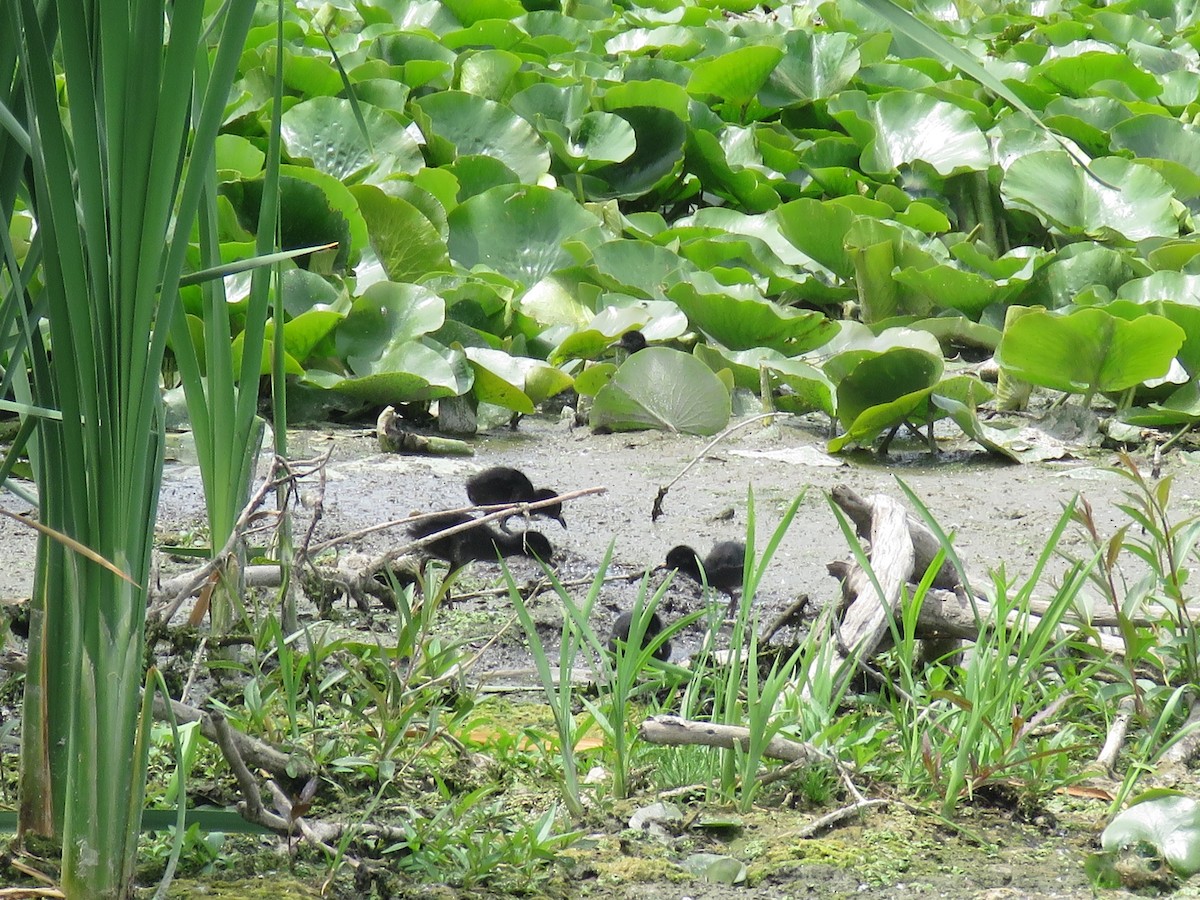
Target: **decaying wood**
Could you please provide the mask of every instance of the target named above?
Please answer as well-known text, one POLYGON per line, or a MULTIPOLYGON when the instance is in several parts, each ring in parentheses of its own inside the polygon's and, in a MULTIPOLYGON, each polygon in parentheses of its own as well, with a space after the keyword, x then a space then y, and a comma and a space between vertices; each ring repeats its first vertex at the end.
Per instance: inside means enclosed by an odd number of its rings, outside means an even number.
MULTIPOLYGON (((249 764, 269 771, 278 776, 304 778, 310 777, 316 771, 304 756, 289 756, 267 743, 230 728, 227 739, 235 746, 240 757, 249 764)), ((199 722, 201 733, 212 742, 220 744, 220 733, 211 715, 194 707, 172 700, 170 709, 178 723, 199 722)), ((167 711, 161 696, 156 695, 154 699, 153 713, 157 721, 167 721, 167 711)))
POLYGON ((1187 718, 1178 731, 1184 735, 1166 750, 1159 759, 1159 770, 1178 768, 1183 768, 1200 754, 1200 700, 1194 700, 1191 707, 1187 718))
MULTIPOLYGON (((648 743, 660 745, 698 745, 729 749, 736 745, 747 748, 751 735, 750 730, 744 727, 692 721, 675 716, 659 715, 645 719, 639 727, 639 737, 648 743)), ((827 758, 812 745, 776 737, 769 742, 763 752, 764 757, 790 762, 801 760, 815 762, 827 758)))
MULTIPOLYGON (((831 492, 832 498, 854 524, 859 537, 865 540, 870 538, 874 522, 872 501, 881 495, 865 500, 850 488, 844 485, 836 485, 831 492)), ((916 517, 906 513, 906 525, 913 546, 914 558, 914 571, 918 581, 932 563, 941 547, 939 540, 927 526, 916 517)), ((943 562, 933 582, 933 586, 952 591, 961 584, 957 571, 948 559, 943 562)))
POLYGON ((866 501, 859 501, 861 508, 868 509, 870 525, 870 561, 875 580, 859 566, 852 566, 845 579, 847 593, 854 598, 847 608, 838 630, 839 647, 837 657, 830 662, 834 671, 845 671, 841 663, 846 659, 860 660, 870 658, 887 631, 889 619, 897 614, 903 586, 910 580, 914 566, 914 549, 908 526, 908 515, 897 501, 884 495, 875 495, 866 501))
POLYGON ((1102 748, 1096 759, 1096 765, 1100 767, 1112 778, 1116 778, 1117 774, 1115 770, 1117 760, 1134 713, 1136 705, 1133 696, 1126 696, 1120 701, 1118 714, 1114 719, 1102 748))

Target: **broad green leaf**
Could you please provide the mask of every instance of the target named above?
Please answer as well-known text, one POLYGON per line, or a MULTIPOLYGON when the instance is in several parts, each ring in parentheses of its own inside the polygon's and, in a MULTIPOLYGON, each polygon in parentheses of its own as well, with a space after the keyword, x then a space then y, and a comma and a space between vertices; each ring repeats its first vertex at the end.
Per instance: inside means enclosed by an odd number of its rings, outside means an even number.
POLYGON ((282 116, 282 138, 286 152, 294 160, 309 159, 315 168, 343 182, 360 180, 370 169, 387 176, 400 172, 414 174, 424 165, 424 159, 416 142, 403 125, 391 115, 367 103, 359 102, 358 106, 368 131, 364 136, 348 100, 334 97, 313 97, 290 108, 282 116))
POLYGON ((378 371, 377 362, 394 348, 438 329, 445 320, 445 304, 442 299, 425 288, 414 285, 378 281, 370 287, 355 301, 349 314, 338 329, 336 337, 337 351, 354 373, 364 375, 378 371))
POLYGON ((743 107, 755 96, 784 54, 782 50, 776 47, 760 45, 740 48, 712 59, 707 59, 697 64, 687 85, 688 91, 694 95, 714 95, 726 101, 743 107))
POLYGON ((397 282, 417 282, 437 271, 446 271, 449 267, 447 245, 437 229, 423 212, 402 198, 388 195, 374 185, 358 185, 351 189, 369 229, 371 245, 389 280, 397 282))
POLYGON ((775 212, 783 236, 808 256, 843 279, 851 279, 854 274, 854 263, 845 246, 845 237, 854 219, 854 214, 846 207, 807 198, 802 198, 779 206, 775 212))
MULTIPOLYGON (((412 102, 427 118, 433 134, 445 140, 453 147, 455 156, 482 155, 494 157, 513 170, 524 183, 533 184, 550 170, 550 155, 545 143, 529 123, 505 107, 493 101, 460 91, 444 91, 420 98, 412 102)), ((443 163, 452 161, 444 158, 443 163)))
POLYGON ((514 191, 506 187, 495 188, 471 198, 458 206, 449 215, 450 236, 449 245, 450 255, 458 264, 468 268, 484 265, 507 277, 531 286, 556 270, 574 264, 574 259, 562 246, 566 239, 597 222, 596 217, 583 209, 567 193, 536 186, 529 186, 514 191))
MULTIPOLYGON (((265 158, 265 153, 244 137, 232 134, 223 134, 216 137, 215 150, 216 166, 218 171, 235 172, 240 179, 253 179, 262 172, 265 158)), ((222 180, 233 180, 226 178, 222 180)))
POLYGON ((846 92, 829 102, 829 111, 849 129, 853 118, 864 120, 864 132, 872 135, 862 154, 862 168, 866 173, 889 174, 901 166, 920 161, 930 164, 940 175, 949 175, 957 171, 986 170, 992 161, 985 136, 965 110, 928 94, 893 90, 874 101, 857 92, 846 92))
POLYGON ((837 382, 837 418, 850 434, 850 439, 860 443, 864 437, 873 438, 912 412, 939 381, 943 367, 942 358, 920 350, 898 347, 862 360, 848 373, 837 382), (871 415, 863 418, 869 410, 871 415))
POLYGON ((922 316, 936 311, 958 310, 976 321, 985 308, 993 304, 1008 302, 1024 290, 1026 283, 1018 280, 995 280, 948 265, 939 265, 921 269, 910 267, 897 270, 893 275, 894 279, 908 289, 909 302, 905 303, 905 312, 922 316), (912 302, 912 298, 919 298, 924 310, 912 302))
POLYGON ((1077 55, 1056 57, 1034 68, 1034 77, 1046 79, 1063 93, 1076 97, 1083 97, 1096 92, 1099 83, 1114 82, 1124 86, 1136 97, 1148 100, 1161 93, 1162 87, 1154 76, 1138 67, 1126 54, 1114 52, 1087 52, 1077 55))
POLYGON ((835 332, 836 327, 822 313, 784 308, 767 300, 745 299, 728 294, 700 293, 693 284, 680 283, 669 289, 666 293, 683 311, 694 327, 730 349, 741 350, 757 347, 770 347, 791 356, 824 344, 835 332))
POLYGON ((636 137, 636 148, 633 154, 623 161, 598 168, 583 176, 583 182, 590 197, 602 199, 613 198, 634 199, 675 178, 682 166, 687 126, 677 115, 663 108, 648 106, 620 108, 612 111, 632 127, 636 137))
POLYGON ((524 413, 533 413, 538 403, 573 386, 571 377, 562 371, 539 360, 513 356, 503 351, 469 347, 464 350, 475 375, 473 390, 477 399, 524 413))
POLYGON ((600 274, 631 293, 639 293, 647 297, 664 297, 663 291, 672 275, 684 269, 692 269, 690 265, 676 253, 645 241, 629 240, 615 240, 601 245, 593 250, 593 260, 600 274))
POLYGON ((391 404, 401 402, 417 402, 461 395, 471 388, 473 377, 464 355, 444 348, 436 349, 417 340, 391 347, 384 355, 369 366, 370 372, 357 377, 343 377, 334 373, 309 369, 301 381, 341 393, 362 401, 378 404, 391 404))
POLYGON ((570 127, 551 122, 544 123, 542 131, 552 149, 574 171, 587 171, 605 164, 618 163, 628 159, 636 149, 636 138, 633 128, 621 117, 612 113, 594 112, 588 113, 571 123, 570 127))
POLYGON ((771 73, 758 95, 759 102, 768 107, 786 107, 800 105, 833 96, 848 84, 860 66, 860 58, 851 35, 844 33, 813 32, 803 28, 788 31, 785 43, 785 55, 771 73))
POLYGON ((1102 158, 1091 163, 1093 171, 1113 187, 1108 187, 1091 178, 1063 152, 1043 151, 1017 159, 1006 171, 1001 184, 1001 194, 1009 206, 1031 212, 1048 226, 1064 234, 1093 236, 1103 238, 1115 236, 1131 241, 1154 237, 1172 237, 1178 234, 1179 226, 1172 211, 1172 193, 1162 177, 1149 168, 1115 157, 1102 158))
POLYGON ((667 348, 651 347, 632 355, 621 365, 610 382, 597 393, 591 413, 591 427, 619 431, 651 429, 711 436, 724 428, 730 417, 730 395, 726 388, 705 364, 691 355, 667 348))
POLYGON ((1091 308, 1063 316, 1035 310, 1018 318, 1005 331, 996 355, 999 364, 1017 378, 1060 391, 1085 394, 1089 399, 1096 391, 1121 391, 1165 374, 1185 337, 1183 329, 1161 316, 1145 315, 1133 321, 1124 321, 1101 309, 1091 308))
POLYGON ((1173 792, 1160 791, 1148 794, 1117 815, 1105 829, 1101 837, 1102 845, 1106 850, 1114 850, 1144 841, 1152 845, 1181 878, 1189 878, 1200 870, 1200 804, 1195 799, 1173 792))

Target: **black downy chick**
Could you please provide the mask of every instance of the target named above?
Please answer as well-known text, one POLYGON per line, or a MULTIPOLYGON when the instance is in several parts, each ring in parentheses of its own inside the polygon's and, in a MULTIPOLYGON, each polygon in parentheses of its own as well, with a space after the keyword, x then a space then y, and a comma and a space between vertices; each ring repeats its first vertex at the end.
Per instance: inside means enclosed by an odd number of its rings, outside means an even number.
POLYGON ((716 543, 707 555, 703 558, 689 546, 681 545, 672 548, 667 555, 665 565, 659 568, 673 569, 699 583, 703 583, 701 565, 708 585, 732 596, 734 590, 743 584, 745 549, 745 544, 737 541, 721 541, 716 543))
MULTIPOLYGON (((607 647, 610 652, 617 653, 617 642, 625 643, 628 639, 633 620, 633 615, 632 611, 625 611, 615 620, 607 647)), ((663 623, 657 612, 653 612, 647 624, 642 639, 643 648, 650 643, 663 629, 663 623)), ((671 652, 671 646, 670 641, 664 641, 653 653, 655 658, 665 662, 669 659, 671 652)))
POLYGON ((630 355, 646 348, 648 345, 647 339, 641 331, 636 329, 632 329, 623 333, 615 344, 624 350, 630 355))
MULTIPOLYGON (((499 556, 526 555, 548 562, 553 558, 552 544, 541 532, 529 531, 511 534, 495 530, 485 524, 434 540, 425 547, 430 555, 446 560, 455 570, 470 561, 494 561, 499 556)), ((475 520, 466 513, 441 513, 422 520, 409 526, 409 534, 415 538, 423 538, 443 530, 475 520)))
MULTIPOLYGON (((503 466, 494 466, 468 477, 466 484, 467 495, 473 504, 484 505, 537 502, 557 496, 557 491, 546 488, 535 488, 529 478, 519 469, 503 466)), ((533 515, 541 515, 557 520, 565 529, 566 525, 562 512, 561 504, 553 504, 534 511, 533 515)))

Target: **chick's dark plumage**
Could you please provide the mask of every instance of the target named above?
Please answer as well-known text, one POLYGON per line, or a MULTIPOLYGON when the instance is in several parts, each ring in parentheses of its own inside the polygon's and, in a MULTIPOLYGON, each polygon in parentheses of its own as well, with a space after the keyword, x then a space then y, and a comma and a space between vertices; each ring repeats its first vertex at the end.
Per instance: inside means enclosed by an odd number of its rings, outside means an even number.
POLYGON ((700 584, 706 577, 708 585, 729 594, 742 585, 744 573, 745 543, 735 541, 721 541, 716 543, 706 557, 701 557, 694 549, 686 545, 679 545, 669 550, 663 568, 676 570, 700 584))
MULTIPOLYGON (((533 483, 520 469, 504 466, 489 467, 469 477, 466 482, 467 495, 473 504, 484 505, 536 502, 557 496, 557 491, 547 488, 534 488, 533 483)), ((553 504, 534 511, 533 515, 542 515, 556 520, 565 527, 561 504, 553 504)))
MULTIPOLYGON (((457 569, 469 561, 493 561, 499 556, 527 555, 548 562, 553 558, 552 544, 541 532, 528 531, 511 534, 499 531, 483 524, 457 533, 439 538, 426 545, 429 554, 445 560, 457 569)), ((409 526, 409 533, 415 538, 423 538, 452 527, 474 521, 473 517, 464 513, 439 513, 409 526)))
MULTIPOLYGON (((633 619, 632 611, 627 611, 620 614, 614 623, 608 645, 609 652, 616 653, 618 642, 624 643, 628 641, 633 619)), ((653 612, 647 624, 642 639, 642 647, 647 646, 663 630, 663 623, 657 612, 653 612)), ((654 650, 654 657, 662 661, 668 660, 671 653, 670 641, 666 641, 654 650)))

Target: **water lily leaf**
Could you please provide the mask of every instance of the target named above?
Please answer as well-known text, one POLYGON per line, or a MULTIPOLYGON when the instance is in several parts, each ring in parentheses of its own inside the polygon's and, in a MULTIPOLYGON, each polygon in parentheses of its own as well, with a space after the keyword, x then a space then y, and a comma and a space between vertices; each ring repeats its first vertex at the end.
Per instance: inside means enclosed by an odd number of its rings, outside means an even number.
POLYGON ((1112 81, 1124 85, 1137 97, 1148 100, 1160 94, 1162 89, 1157 79, 1150 73, 1142 70, 1124 53, 1108 52, 1087 52, 1076 55, 1056 57, 1034 68, 1035 76, 1048 80, 1064 93, 1077 97, 1084 97, 1091 93, 1098 82, 1112 81))
POLYGON ((760 366, 788 359, 783 354, 765 347, 741 351, 733 351, 700 342, 693 350, 693 354, 715 372, 726 369, 731 372, 736 387, 759 393, 761 385, 760 366))
POLYGON ((1104 849, 1113 850, 1143 841, 1153 846, 1181 878, 1189 878, 1200 870, 1200 803, 1189 797, 1172 792, 1147 792, 1146 799, 1138 801, 1117 815, 1102 833, 1101 842, 1104 849))
POLYGON ((646 297, 664 297, 663 287, 675 273, 691 266, 676 253, 646 241, 630 240, 608 241, 593 250, 593 260, 599 272, 615 285, 619 285, 632 293, 639 293, 646 297))
POLYGON ((829 110, 851 133, 869 137, 861 158, 863 171, 869 174, 889 175, 899 167, 919 160, 929 164, 941 175, 949 175, 957 171, 978 171, 987 169, 991 162, 991 154, 985 136, 968 112, 957 106, 928 94, 909 91, 892 91, 873 101, 860 92, 843 92, 829 102, 829 110))
POLYGON ((695 129, 690 132, 688 145, 690 170, 705 184, 706 188, 719 196, 723 196, 751 212, 758 212, 772 209, 779 204, 780 198, 763 173, 748 167, 731 165, 717 136, 705 130, 695 129))
POLYGON ((580 374, 575 377, 574 386, 578 394, 585 396, 594 396, 605 386, 610 382, 617 369, 616 365, 612 363, 597 363, 586 368, 580 374))
POLYGON ((597 393, 591 415, 591 427, 618 431, 652 429, 701 435, 713 435, 726 426, 731 413, 730 395, 725 386, 705 364, 691 355, 669 348, 651 347, 630 356, 618 369, 611 382, 597 393))
POLYGON ((621 162, 599 167, 582 177, 589 196, 604 199, 613 198, 634 199, 652 191, 657 185, 667 183, 674 179, 682 166, 687 126, 675 113, 661 107, 639 106, 610 110, 631 125, 636 138, 636 148, 633 154, 621 162))
MULTIPOLYGON (((485 98, 459 91, 443 91, 414 100, 412 105, 426 117, 429 130, 422 126, 427 138, 434 136, 448 142, 456 156, 483 155, 496 158, 518 175, 522 182, 531 184, 550 171, 550 153, 542 138, 529 123, 506 107, 485 98)), ((441 159, 442 164, 452 159, 441 159)))
POLYGON ((351 311, 337 331, 336 340, 337 352, 356 375, 372 374, 388 367, 380 361, 397 347, 440 328, 445 319, 445 302, 427 289, 419 286, 384 281, 373 284, 354 303, 351 311))
POLYGON ((633 127, 624 119, 613 113, 594 111, 585 114, 568 127, 560 123, 546 121, 542 123, 542 132, 550 146, 572 171, 588 171, 606 164, 622 162, 630 157, 636 149, 636 137, 633 127))
POLYGON ((707 853, 696 853, 687 857, 681 864, 683 868, 695 876, 712 883, 733 885, 745 881, 748 872, 745 864, 733 857, 707 853))
POLYGON ((449 270, 449 263, 447 245, 438 230, 425 214, 404 198, 388 195, 374 185, 358 185, 350 188, 369 227, 370 243, 388 278, 397 282, 416 282, 434 272, 449 270))
POLYGON ((1145 407, 1132 407, 1120 414, 1120 420, 1130 425, 1159 428, 1200 423, 1200 380, 1194 379, 1177 389, 1159 403, 1153 403, 1145 407))
POLYGON ((468 268, 482 264, 525 285, 532 285, 557 269, 571 265, 576 261, 562 246, 564 240, 599 221, 564 192, 531 185, 515 191, 505 187, 495 188, 473 197, 456 207, 449 215, 450 234, 449 249, 453 260, 468 268))
POLYGON ((845 238, 856 215, 844 206, 806 198, 801 198, 778 207, 774 212, 784 237, 808 256, 843 279, 852 279, 855 271, 853 259, 845 245, 845 238))
MULTIPOLYGON (((251 179, 262 173, 266 154, 247 139, 236 134, 222 134, 217 136, 214 148, 217 172, 236 173, 236 178, 251 179)), ((229 177, 221 180, 235 180, 229 177)))
POLYGON ((789 309, 766 300, 744 299, 727 294, 700 293, 693 284, 681 282, 668 289, 668 295, 682 310, 694 327, 730 349, 741 350, 757 347, 770 347, 786 354, 794 355, 822 345, 836 333, 836 327, 820 312, 789 309))
MULTIPOLYGON (((313 170, 287 166, 280 168, 288 172, 280 177, 281 245, 285 247, 301 247, 337 243, 332 269, 343 270, 367 243, 367 228, 357 205, 345 187, 338 182, 313 170), (326 180, 319 184, 299 173, 306 172, 326 180)), ((228 182, 220 186, 220 193, 229 199, 243 227, 253 229, 258 218, 264 180, 258 179, 228 182)))
POLYGON ((572 378, 562 371, 539 360, 513 356, 503 351, 468 346, 464 351, 474 372, 473 391, 478 400, 498 405, 521 413, 532 414, 537 404, 572 386, 572 378))
POLYGON ((316 274, 300 268, 290 268, 283 271, 280 278, 280 285, 285 313, 293 318, 308 310, 316 308, 328 308, 340 302, 343 296, 328 280, 316 274))
POLYGON ((464 354, 441 347, 429 346, 419 340, 388 347, 387 352, 369 366, 371 372, 358 377, 343 377, 334 373, 310 369, 303 375, 302 382, 319 386, 368 403, 387 404, 402 402, 418 402, 460 395, 471 389, 473 376, 464 354))
POLYGON ((892 277, 908 289, 906 301, 903 305, 907 313, 920 315, 943 310, 958 310, 972 319, 978 319, 981 313, 992 304, 1009 302, 1025 289, 1026 282, 1015 279, 1007 281, 992 279, 948 265, 937 265, 926 268, 907 267, 896 271, 892 277))
POLYGON ((836 383, 837 417, 848 433, 848 439, 861 443, 864 438, 872 439, 888 427, 897 423, 918 407, 940 380, 943 368, 942 357, 917 349, 896 347, 862 360, 836 383))
POLYGON ((1107 187, 1087 175, 1064 151, 1042 151, 1016 159, 1007 170, 1001 184, 1001 195, 1009 206, 1031 212, 1045 224, 1065 234, 1104 237, 1114 235, 1133 241, 1154 237, 1174 237, 1180 228, 1172 212, 1172 192, 1162 176, 1147 167, 1116 157, 1106 157, 1092 162, 1092 170, 1114 188, 1107 187))
POLYGON ((823 412, 831 417, 835 414, 834 386, 826 374, 818 368, 798 359, 777 359, 763 362, 770 372, 773 386, 781 391, 775 402, 777 408, 784 411, 800 414, 817 411, 823 412))
POLYGON ((765 45, 743 47, 699 63, 694 68, 687 86, 689 93, 696 95, 713 95, 738 106, 744 106, 755 96, 784 54, 781 48, 765 45))
POLYGON ((1109 135, 1113 149, 1129 149, 1135 156, 1175 162, 1192 172, 1200 172, 1200 132, 1194 127, 1172 118, 1159 115, 1142 115, 1129 118, 1113 126, 1109 135))
POLYGON ((848 84, 858 70, 861 60, 853 39, 848 33, 811 32, 805 28, 788 31, 785 43, 785 55, 771 73, 758 95, 758 101, 767 107, 790 107, 833 96, 848 84))
POLYGON ((502 101, 513 78, 522 66, 522 60, 520 56, 502 49, 485 49, 463 55, 459 71, 459 86, 461 90, 496 101, 502 101))
POLYGON ((1125 321, 1101 309, 1089 307, 1064 316, 1036 310, 1019 317, 1006 328, 996 355, 997 362, 1017 378, 1056 390, 1091 395, 1098 391, 1121 391, 1165 374, 1184 340, 1184 329, 1160 316, 1147 314, 1133 321, 1125 321))
POLYGON ((420 148, 402 124, 387 112, 362 101, 358 105, 368 133, 363 134, 349 101, 341 98, 320 96, 300 102, 282 114, 281 135, 285 150, 290 158, 310 160, 315 168, 344 182, 358 180, 371 168, 387 176, 397 173, 415 174, 425 163, 420 148))

